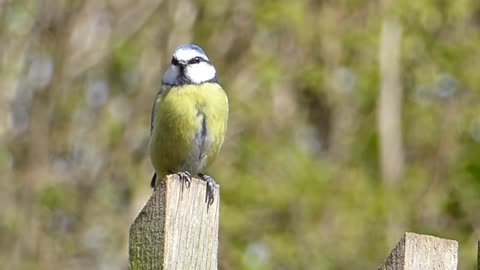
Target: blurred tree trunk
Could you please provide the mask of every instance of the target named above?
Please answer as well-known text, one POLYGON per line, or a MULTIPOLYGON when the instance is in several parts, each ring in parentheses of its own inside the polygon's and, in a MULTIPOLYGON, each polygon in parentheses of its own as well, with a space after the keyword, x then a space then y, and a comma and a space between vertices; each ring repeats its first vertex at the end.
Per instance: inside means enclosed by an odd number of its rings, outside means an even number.
MULTIPOLYGON (((403 176, 405 164, 404 163, 404 157, 402 131, 402 86, 400 80, 400 55, 402 32, 402 28, 399 22, 388 16, 383 22, 381 31, 379 53, 380 75, 380 89, 377 112, 378 116, 380 163, 383 182, 387 184, 387 191, 388 196, 395 196, 394 189, 388 187, 391 187, 396 183, 400 181, 403 176)), ((396 242, 395 238, 403 232, 405 228, 405 220, 402 215, 397 214, 402 212, 402 205, 398 204, 398 200, 394 200, 389 203, 388 208, 389 209, 386 230, 386 238, 388 242, 396 242)))
POLYGON ((392 183, 397 182, 402 178, 404 170, 404 155, 402 139, 402 126, 401 122, 402 110, 402 88, 400 80, 400 54, 402 33, 402 29, 400 23, 394 20, 386 19, 383 23, 380 39, 379 57, 380 67, 380 77, 381 85, 378 104, 378 118, 380 159, 380 163, 383 181, 387 183, 392 183))

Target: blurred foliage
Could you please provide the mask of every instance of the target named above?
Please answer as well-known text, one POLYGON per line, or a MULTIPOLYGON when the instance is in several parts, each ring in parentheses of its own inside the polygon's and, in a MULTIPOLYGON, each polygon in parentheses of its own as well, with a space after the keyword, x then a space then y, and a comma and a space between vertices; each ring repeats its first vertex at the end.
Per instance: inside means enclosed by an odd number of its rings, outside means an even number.
POLYGON ((478 69, 480 63, 480 2, 475 0, 373 1, 345 0, 252 1, 214 0, 143 1, 7 0, 0 3, 0 269, 127 269, 128 225, 150 195, 149 182, 152 170, 147 154, 150 109, 173 50, 177 45, 193 42, 202 46, 216 65, 221 82, 229 96, 231 107, 228 135, 220 157, 208 172, 221 184, 220 269, 376 269, 405 230, 460 240, 460 269, 475 269, 476 242, 480 237, 480 136, 480 97, 478 69), (379 88, 378 50, 382 23, 389 18, 397 20, 402 27, 401 75, 404 93, 402 118, 406 166, 404 179, 393 185, 384 185, 380 175, 376 113, 379 88))

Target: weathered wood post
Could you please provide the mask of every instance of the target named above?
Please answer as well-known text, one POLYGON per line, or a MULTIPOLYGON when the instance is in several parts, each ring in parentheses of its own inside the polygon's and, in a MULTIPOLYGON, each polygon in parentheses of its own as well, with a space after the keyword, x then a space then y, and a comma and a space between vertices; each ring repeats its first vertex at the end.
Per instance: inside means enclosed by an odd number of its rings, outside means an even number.
POLYGON ((193 178, 189 189, 184 185, 175 174, 166 177, 155 189, 152 195, 131 226, 129 238, 129 270, 185 269, 212 270, 217 268, 219 209, 219 189, 216 193, 213 204, 208 206, 205 200, 206 196, 206 182, 193 178))
POLYGON ((418 234, 407 232, 397 244, 395 248, 391 252, 386 259, 384 263, 379 269, 382 270, 423 270, 427 269, 432 270, 456 270, 458 262, 458 242, 453 240, 444 239, 432 236, 418 234))

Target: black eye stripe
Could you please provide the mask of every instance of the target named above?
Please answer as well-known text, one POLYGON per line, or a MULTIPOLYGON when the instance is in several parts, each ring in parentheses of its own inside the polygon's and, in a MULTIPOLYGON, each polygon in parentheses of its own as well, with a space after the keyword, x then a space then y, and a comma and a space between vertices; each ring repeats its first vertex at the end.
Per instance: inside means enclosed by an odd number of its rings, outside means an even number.
MULTIPOLYGON (((196 57, 191 59, 186 63, 191 64, 196 64, 202 62, 210 63, 209 61, 201 57, 196 57)), ((180 65, 180 61, 174 57, 172 57, 171 62, 172 65, 176 66, 180 65)))
POLYGON ((196 57, 188 61, 188 64, 192 64, 201 63, 199 62, 203 61, 203 59, 199 57, 196 57))

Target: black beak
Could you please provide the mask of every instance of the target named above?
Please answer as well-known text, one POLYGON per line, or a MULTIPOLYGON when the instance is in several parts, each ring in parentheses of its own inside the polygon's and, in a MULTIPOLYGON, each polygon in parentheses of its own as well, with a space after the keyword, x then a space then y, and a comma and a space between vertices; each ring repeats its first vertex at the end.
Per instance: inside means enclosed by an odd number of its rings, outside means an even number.
POLYGON ((179 69, 183 71, 188 64, 188 62, 184 61, 179 61, 178 63, 178 67, 181 68, 179 69))

